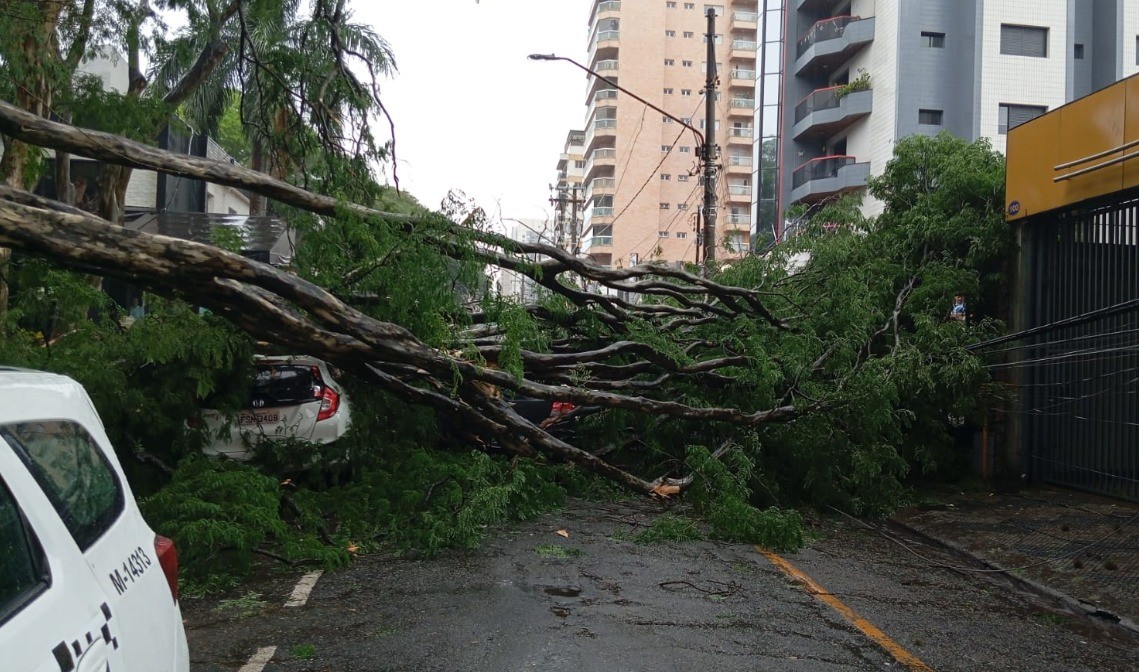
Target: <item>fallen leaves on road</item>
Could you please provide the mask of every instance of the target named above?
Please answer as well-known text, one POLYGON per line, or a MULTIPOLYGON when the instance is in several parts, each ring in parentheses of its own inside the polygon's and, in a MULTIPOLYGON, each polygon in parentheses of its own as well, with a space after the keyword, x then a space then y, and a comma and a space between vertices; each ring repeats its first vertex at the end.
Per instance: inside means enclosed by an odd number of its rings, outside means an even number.
POLYGON ((555 533, 560 536, 568 539, 570 535, 567 529, 560 529, 555 532, 555 533))

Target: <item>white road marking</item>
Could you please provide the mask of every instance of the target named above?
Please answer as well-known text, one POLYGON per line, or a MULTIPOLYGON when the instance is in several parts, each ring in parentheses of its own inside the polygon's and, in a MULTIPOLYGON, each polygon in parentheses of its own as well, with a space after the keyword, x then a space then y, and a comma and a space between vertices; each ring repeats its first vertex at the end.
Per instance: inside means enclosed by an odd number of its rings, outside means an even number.
POLYGON ((275 646, 260 648, 238 672, 261 672, 274 655, 276 650, 275 646))
POLYGON ((284 606, 287 607, 299 607, 305 605, 317 581, 323 573, 322 569, 305 575, 301 578, 292 593, 289 599, 284 606))

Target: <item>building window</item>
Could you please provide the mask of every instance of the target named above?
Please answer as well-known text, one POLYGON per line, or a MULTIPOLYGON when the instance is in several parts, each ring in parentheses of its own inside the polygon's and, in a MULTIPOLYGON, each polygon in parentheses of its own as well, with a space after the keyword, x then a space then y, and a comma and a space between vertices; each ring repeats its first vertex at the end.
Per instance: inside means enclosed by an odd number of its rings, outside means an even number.
MULTIPOLYGON (((716 34, 713 38, 714 44, 719 45, 723 44, 723 34, 716 34)), ((704 43, 707 43, 707 36, 706 33, 703 37, 704 43)))
POLYGON ((677 181, 680 182, 687 182, 689 179, 689 175, 685 174, 678 174, 677 177, 677 181))
POLYGON ((680 153, 690 153, 690 147, 686 146, 681 146, 679 149, 680 153))
POLYGON ((667 87, 663 89, 664 96, 665 95, 669 95, 673 94, 673 89, 669 87, 667 87))
POLYGON ((667 116, 662 116, 662 120, 664 124, 672 123, 673 119, 667 116))
POLYGON ((663 202, 659 203, 659 209, 662 210, 669 210, 670 208, 670 204, 666 202, 663 202))
POLYGON ((666 37, 675 37, 676 32, 674 31, 676 30, 665 30, 665 33, 666 37))
POLYGON ((1002 104, 999 106, 998 129, 998 134, 1005 134, 1010 130, 1039 116, 1043 115, 1047 109, 1043 106, 1002 104))
POLYGON ((664 62, 665 66, 674 66, 675 64, 675 60, 670 58, 666 59, 664 59, 664 62))
POLYGON ((661 147, 661 151, 666 153, 670 151, 672 146, 668 145, 662 145, 661 147))
POLYGON ((687 238, 687 232, 675 232, 675 237, 679 239, 683 239, 687 238))
MULTIPOLYGON (((658 237, 661 238, 668 238, 670 233, 666 230, 660 230, 662 231, 658 231, 658 237)), ((664 205, 668 205, 666 204, 661 204, 664 205)))
POLYGON ((709 8, 715 12, 715 16, 719 17, 723 16, 723 12, 724 10, 723 6, 704 4, 704 15, 707 15, 709 8))
POLYGON ((691 117, 683 117, 682 120, 685 124, 690 125, 692 121, 691 117))
POLYGON ((1084 44, 1074 44, 1073 55, 1075 60, 1084 60, 1084 44))
POLYGON ((683 37, 686 38, 694 38, 694 31, 684 31, 683 33, 683 37))
POLYGON ((925 109, 919 109, 918 120, 919 125, 924 125, 941 126, 943 118, 943 110, 925 109))
POLYGON ((687 210, 689 206, 688 203, 678 203, 677 206, 677 210, 683 211, 687 210))
POLYGON ((944 48, 945 37, 944 33, 921 31, 921 46, 928 48, 944 48))
POLYGON ((691 10, 695 9, 695 3, 689 2, 685 2, 684 5, 684 9, 691 10))
POLYGON ((671 175, 662 173, 660 177, 662 181, 668 181, 671 179, 671 175))
POLYGON ((693 61, 691 60, 682 60, 682 66, 685 67, 692 67, 693 65, 693 61))
POLYGON ((1042 27, 1024 26, 1001 24, 1000 53, 1007 55, 1038 57, 1047 57, 1048 28, 1042 27))
POLYGON ((577 169, 584 169, 585 164, 585 160, 575 160, 574 163, 574 167, 577 169))
POLYGON ((692 90, 690 89, 681 89, 681 95, 684 96, 691 96, 692 94, 692 90))
POLYGON ((669 0, 667 1, 666 2, 666 7, 671 9, 677 7, 677 2, 669 0))

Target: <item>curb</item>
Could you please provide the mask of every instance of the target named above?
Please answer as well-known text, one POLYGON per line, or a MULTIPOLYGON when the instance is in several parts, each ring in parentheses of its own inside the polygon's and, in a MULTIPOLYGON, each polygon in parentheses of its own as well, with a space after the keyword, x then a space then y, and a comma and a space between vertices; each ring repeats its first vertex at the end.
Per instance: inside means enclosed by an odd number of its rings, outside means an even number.
POLYGON ((996 570, 1004 577, 1031 591, 1054 600, 1079 613, 1119 626, 1133 635, 1139 635, 1139 625, 1128 618, 1118 615, 1072 596, 1032 579, 1021 576, 988 559, 975 554, 954 542, 936 537, 922 530, 890 517, 887 522, 893 526, 933 544, 944 548, 969 559, 989 569, 996 570))

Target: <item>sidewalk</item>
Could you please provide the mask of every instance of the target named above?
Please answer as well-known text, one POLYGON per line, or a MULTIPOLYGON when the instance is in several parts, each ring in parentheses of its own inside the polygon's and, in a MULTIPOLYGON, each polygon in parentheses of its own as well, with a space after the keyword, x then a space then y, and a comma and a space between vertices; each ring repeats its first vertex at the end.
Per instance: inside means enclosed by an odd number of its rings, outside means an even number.
POLYGON ((1139 634, 1139 504, 1059 488, 1035 487, 1012 493, 959 493, 943 497, 940 505, 901 510, 892 519, 895 523, 972 556, 991 567, 1008 570, 1010 575, 1086 611, 1118 622, 1126 628, 1139 634))

